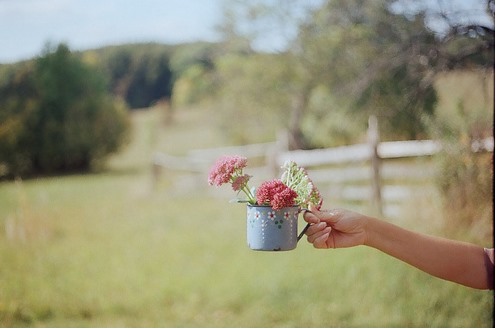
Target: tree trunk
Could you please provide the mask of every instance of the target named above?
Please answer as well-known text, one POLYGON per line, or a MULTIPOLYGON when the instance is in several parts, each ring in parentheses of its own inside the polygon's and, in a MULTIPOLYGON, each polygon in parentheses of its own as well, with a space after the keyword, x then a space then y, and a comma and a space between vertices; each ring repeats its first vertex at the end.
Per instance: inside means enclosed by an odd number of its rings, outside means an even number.
POLYGON ((291 110, 289 124, 288 135, 288 144, 289 150, 304 149, 308 146, 305 140, 305 138, 301 129, 301 124, 304 112, 307 106, 309 95, 309 88, 305 88, 300 92, 293 94, 293 100, 291 106, 291 110))

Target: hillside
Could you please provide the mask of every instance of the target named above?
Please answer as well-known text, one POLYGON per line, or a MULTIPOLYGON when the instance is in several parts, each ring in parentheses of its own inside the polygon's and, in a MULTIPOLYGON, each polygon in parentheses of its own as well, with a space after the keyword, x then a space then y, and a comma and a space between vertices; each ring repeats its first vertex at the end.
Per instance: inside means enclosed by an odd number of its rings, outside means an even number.
MULTIPOLYGON (((108 83, 108 89, 112 94, 125 100, 131 109, 137 109, 147 107, 162 99, 170 100, 173 86, 177 77, 190 66, 198 64, 209 65, 218 54, 219 44, 204 42, 196 42, 172 45, 155 43, 140 43, 105 46, 100 48, 74 52, 75 55, 81 57, 83 61, 95 67, 105 75, 108 83)), ((12 74, 33 65, 34 59, 16 63, 0 65, 0 85, 6 82, 12 74)))

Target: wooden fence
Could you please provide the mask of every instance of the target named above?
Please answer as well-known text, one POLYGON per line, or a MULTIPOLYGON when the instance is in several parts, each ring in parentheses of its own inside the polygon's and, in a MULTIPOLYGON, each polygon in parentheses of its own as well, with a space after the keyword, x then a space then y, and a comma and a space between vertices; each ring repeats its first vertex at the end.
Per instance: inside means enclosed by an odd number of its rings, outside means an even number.
MULTIPOLYGON (((241 155, 250 159, 246 172, 253 176, 252 183, 256 185, 265 180, 280 176, 280 167, 288 160, 292 160, 304 167, 323 195, 326 201, 329 199, 338 204, 342 201, 366 204, 381 216, 387 209, 386 214, 394 213, 394 207, 412 196, 415 191, 423 190, 436 174, 435 164, 430 160, 431 156, 441 151, 442 146, 439 142, 431 140, 423 140, 380 142, 376 117, 370 117, 366 143, 323 149, 288 151, 287 141, 280 136, 276 142, 217 148, 191 150, 182 158, 158 152, 153 156, 153 181, 156 183, 164 170, 184 173, 188 175, 191 188, 196 188, 205 185, 209 168, 218 157, 224 155, 241 155), (258 165, 253 167, 251 158, 258 165)), ((494 138, 489 138, 473 144, 473 151, 494 151, 494 138)))

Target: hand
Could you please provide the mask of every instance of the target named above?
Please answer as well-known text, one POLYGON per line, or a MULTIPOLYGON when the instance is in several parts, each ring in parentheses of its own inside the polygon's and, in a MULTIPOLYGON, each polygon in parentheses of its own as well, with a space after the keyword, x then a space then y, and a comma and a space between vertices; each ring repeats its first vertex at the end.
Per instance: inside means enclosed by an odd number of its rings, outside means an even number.
POLYGON ((343 209, 335 209, 327 211, 320 211, 311 206, 310 211, 305 212, 304 216, 304 220, 311 224, 306 233, 308 242, 312 243, 315 248, 342 248, 355 246, 365 244, 366 236, 366 227, 367 217, 358 213, 343 209))

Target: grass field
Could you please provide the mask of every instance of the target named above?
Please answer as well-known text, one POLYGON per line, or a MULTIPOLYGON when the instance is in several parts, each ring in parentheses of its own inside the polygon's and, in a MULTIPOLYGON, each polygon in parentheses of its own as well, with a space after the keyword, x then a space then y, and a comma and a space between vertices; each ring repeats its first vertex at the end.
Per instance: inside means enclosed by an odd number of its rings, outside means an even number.
POLYGON ((340 250, 315 250, 303 240, 295 251, 277 253, 253 252, 246 247, 245 208, 210 195, 206 186, 193 192, 177 191, 172 174, 165 175, 155 190, 151 189, 150 159, 152 151, 156 149, 179 154, 181 150, 215 145, 220 137, 212 130, 198 128, 207 118, 205 113, 192 111, 177 115, 175 126, 161 127, 159 110, 138 112, 133 115, 134 131, 132 142, 125 150, 111 160, 108 168, 92 174, 42 178, 24 181, 0 183, 0 326, 43 327, 364 327, 488 327, 494 325, 494 293, 470 289, 434 278, 377 251, 363 247, 340 250))

